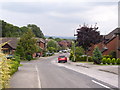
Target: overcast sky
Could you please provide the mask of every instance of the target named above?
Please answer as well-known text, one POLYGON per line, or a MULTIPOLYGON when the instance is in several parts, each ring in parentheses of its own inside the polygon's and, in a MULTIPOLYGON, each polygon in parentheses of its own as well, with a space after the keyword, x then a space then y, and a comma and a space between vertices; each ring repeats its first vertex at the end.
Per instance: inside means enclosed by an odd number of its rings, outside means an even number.
POLYGON ((100 28, 97 30, 101 32, 101 34, 107 34, 113 30, 114 29, 118 27, 118 0, 105 0, 101 0, 98 2, 94 0, 19 0, 21 1, 17 0, 1 0, 0 5, 1 5, 0 12, 0 19, 1 19, 7 22, 21 27, 21 26, 25 26, 28 24, 35 24, 39 26, 45 35, 60 36, 66 36, 66 37, 75 35, 74 34, 74 30, 78 28, 80 24, 81 25, 83 25, 85 23, 89 25, 89 26, 93 25, 94 26, 96 22, 98 27, 100 28))

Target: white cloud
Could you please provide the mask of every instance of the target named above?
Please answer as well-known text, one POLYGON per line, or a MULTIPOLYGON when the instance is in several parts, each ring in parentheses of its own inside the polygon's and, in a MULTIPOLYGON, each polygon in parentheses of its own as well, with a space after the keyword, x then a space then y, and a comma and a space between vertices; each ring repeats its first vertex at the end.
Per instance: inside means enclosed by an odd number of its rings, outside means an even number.
POLYGON ((117 27, 117 15, 118 17, 117 10, 117 3, 98 3, 90 2, 92 3, 84 2, 86 3, 80 2, 79 1, 81 0, 70 0, 70 2, 69 2, 66 0, 64 2, 60 2, 63 0, 48 0, 40 0, 41 3, 35 2, 34 0, 34 3, 23 3, 25 2, 19 3, 4 3, 2 8, 0 11, 2 12, 1 19, 5 20, 5 21, 18 26, 21 26, 29 24, 37 24, 42 30, 45 35, 49 35, 64 36, 73 36, 74 29, 75 30, 78 26, 79 24, 83 24, 84 22, 90 25, 93 24, 98 23, 99 29, 100 30, 102 34, 106 34, 111 31, 117 27), (50 1, 55 3, 49 3, 50 1))

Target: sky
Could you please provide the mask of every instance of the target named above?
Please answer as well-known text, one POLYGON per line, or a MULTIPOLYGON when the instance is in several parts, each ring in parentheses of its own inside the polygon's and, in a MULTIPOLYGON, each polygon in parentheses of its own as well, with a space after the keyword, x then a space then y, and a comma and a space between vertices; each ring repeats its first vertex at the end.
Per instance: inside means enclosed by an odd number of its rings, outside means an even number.
POLYGON ((84 23, 89 26, 91 26, 91 24, 94 28, 96 22, 99 28, 98 31, 103 35, 107 34, 113 30, 118 27, 118 1, 120 0, 99 0, 101 1, 95 0, 0 0, 0 19, 1 19, 7 22, 20 27, 25 26, 28 24, 35 24, 40 27, 44 35, 51 36, 58 36, 69 37, 74 36, 74 32, 78 27, 79 29, 79 25, 83 25, 84 23))

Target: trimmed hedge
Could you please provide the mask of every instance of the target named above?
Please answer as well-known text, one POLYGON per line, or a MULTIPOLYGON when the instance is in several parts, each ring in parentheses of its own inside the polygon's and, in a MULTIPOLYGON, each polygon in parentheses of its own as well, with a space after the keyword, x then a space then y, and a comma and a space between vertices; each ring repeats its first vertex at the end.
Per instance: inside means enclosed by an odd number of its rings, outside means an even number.
POLYGON ((112 58, 103 58, 102 60, 102 64, 106 64, 111 65, 109 64, 114 65, 120 65, 120 58, 116 59, 114 58, 110 59, 112 58))

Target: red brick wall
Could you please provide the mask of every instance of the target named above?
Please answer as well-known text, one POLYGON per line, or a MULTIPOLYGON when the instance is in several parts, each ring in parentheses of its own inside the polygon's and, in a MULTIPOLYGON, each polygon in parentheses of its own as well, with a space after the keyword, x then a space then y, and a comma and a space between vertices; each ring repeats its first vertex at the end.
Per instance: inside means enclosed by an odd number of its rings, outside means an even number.
POLYGON ((103 55, 109 55, 111 51, 117 51, 117 38, 114 38, 113 40, 108 43, 107 43, 106 47, 109 49, 107 51, 103 52, 103 55))
POLYGON ((119 46, 120 48, 120 41, 119 37, 117 37, 115 38, 108 43, 106 45, 101 42, 101 43, 94 45, 93 44, 90 48, 90 52, 89 50, 88 55, 92 56, 93 51, 96 46, 98 46, 100 50, 104 49, 102 48, 106 46, 108 49, 107 51, 103 52, 103 55, 109 55, 111 51, 116 51, 117 55, 117 58, 120 58, 120 51, 116 50, 118 49, 119 46))

